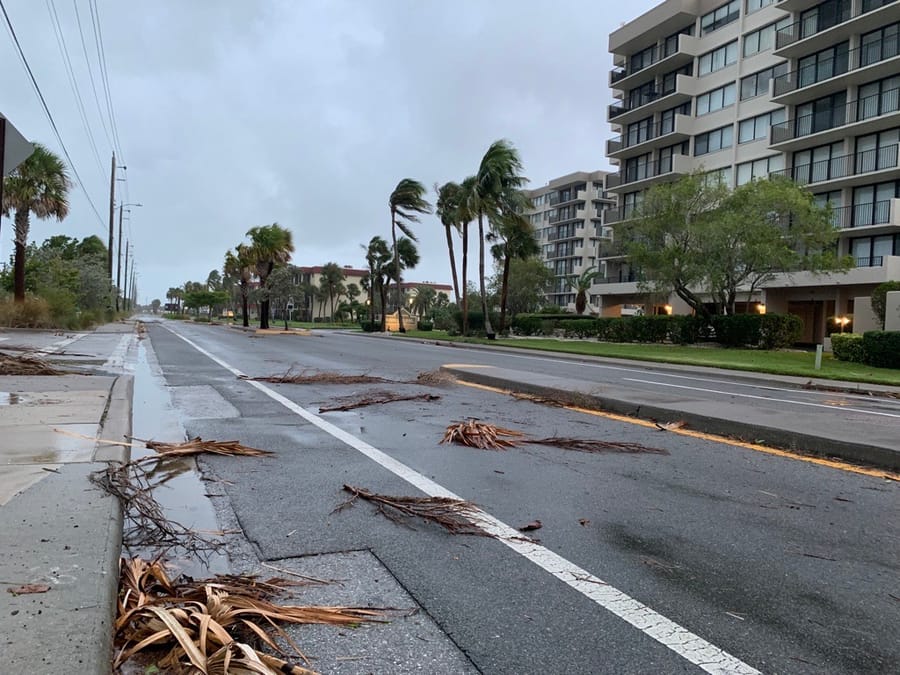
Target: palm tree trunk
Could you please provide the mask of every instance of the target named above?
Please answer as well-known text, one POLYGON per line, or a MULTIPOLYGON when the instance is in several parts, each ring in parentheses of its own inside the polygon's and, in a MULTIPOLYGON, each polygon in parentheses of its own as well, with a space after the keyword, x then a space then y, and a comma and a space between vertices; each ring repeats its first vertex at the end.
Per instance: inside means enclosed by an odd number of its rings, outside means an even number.
MULTIPOLYGON (((259 318, 260 322, 260 329, 269 329, 269 321, 270 301, 266 293, 260 303, 260 314, 259 318)), ((269 262, 266 267, 266 271, 264 276, 260 275, 260 288, 264 289, 266 285, 268 277, 271 273, 275 263, 269 262)))
POLYGON ((380 326, 381 332, 386 332, 386 314, 387 316, 386 307, 388 290, 383 283, 380 286, 381 312, 381 324, 380 326))
POLYGON ((503 334, 505 328, 508 293, 508 277, 509 279, 511 257, 508 248, 508 243, 504 255, 504 259, 501 286, 501 301, 499 333, 503 334))
POLYGON ((403 323, 403 319, 401 309, 400 286, 400 262, 398 254, 396 230, 395 215, 392 209, 392 228, 393 250, 395 270, 396 299, 398 318, 398 329, 400 333, 406 333, 403 323))
POLYGON ((446 225, 445 229, 448 247, 449 257, 451 266, 452 280, 454 290, 456 305, 460 306, 460 294, 458 278, 451 229, 450 225, 446 225))
POLYGON ((485 285, 485 245, 483 223, 483 213, 479 212, 478 223, 479 221, 479 273, 480 291, 482 298, 482 306, 484 318, 484 328, 487 338, 491 340, 495 339, 495 335, 491 327, 485 285))
POLYGON ((14 301, 18 303, 23 303, 25 299, 25 274, 26 246, 29 227, 29 210, 17 209, 14 217, 15 229, 14 283, 14 301))
POLYGON ((462 333, 464 336, 468 334, 468 306, 467 283, 468 240, 468 230, 469 224, 467 222, 463 224, 462 233, 462 333))
POLYGON ((243 327, 249 327, 248 288, 246 282, 241 282, 241 294, 242 316, 242 323, 243 327))

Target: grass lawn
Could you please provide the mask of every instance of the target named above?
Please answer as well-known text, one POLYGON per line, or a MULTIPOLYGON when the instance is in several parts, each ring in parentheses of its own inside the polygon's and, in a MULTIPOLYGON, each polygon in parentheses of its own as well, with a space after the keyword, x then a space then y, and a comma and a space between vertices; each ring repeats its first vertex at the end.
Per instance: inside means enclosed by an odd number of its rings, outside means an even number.
POLYGON ((769 351, 673 345, 609 343, 585 340, 561 340, 542 338, 525 338, 489 340, 482 338, 448 337, 445 331, 407 331, 406 338, 436 339, 526 349, 532 349, 575 354, 681 364, 806 377, 900 386, 900 370, 871 367, 863 364, 838 361, 828 354, 823 355, 821 370, 814 369, 815 353, 799 351, 769 351))
MULTIPOLYGON (((332 329, 355 330, 361 330, 359 324, 351 322, 343 323, 332 323, 288 321, 288 328, 315 329, 332 329)), ((284 327, 284 320, 270 320, 270 327, 275 329, 284 327)), ((254 319, 250 321, 250 325, 258 327, 259 323, 258 319, 254 319)), ((237 320, 232 322, 235 325, 241 325, 241 320, 239 316, 237 320)))

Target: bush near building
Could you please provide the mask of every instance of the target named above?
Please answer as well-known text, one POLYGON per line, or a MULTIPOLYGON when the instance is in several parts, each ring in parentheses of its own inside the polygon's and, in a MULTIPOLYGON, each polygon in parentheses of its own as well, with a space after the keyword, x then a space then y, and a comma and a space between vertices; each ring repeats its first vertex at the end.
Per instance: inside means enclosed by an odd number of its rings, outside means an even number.
POLYGON ((864 363, 863 336, 859 334, 848 333, 842 334, 831 334, 832 351, 835 358, 844 361, 860 363, 864 363))
POLYGON ((862 342, 864 363, 872 366, 886 368, 900 368, 900 331, 868 331, 863 334, 862 342))

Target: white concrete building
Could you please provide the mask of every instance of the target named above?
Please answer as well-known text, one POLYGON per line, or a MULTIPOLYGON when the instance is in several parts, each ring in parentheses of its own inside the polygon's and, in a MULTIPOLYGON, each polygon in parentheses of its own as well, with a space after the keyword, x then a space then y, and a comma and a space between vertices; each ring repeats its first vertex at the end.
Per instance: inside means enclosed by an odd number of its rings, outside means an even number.
MULTIPOLYGON (((615 203, 614 198, 604 192, 604 184, 608 171, 576 172, 552 180, 544 187, 525 191, 535 206, 528 214, 534 227, 541 250, 541 258, 554 274, 553 286, 547 297, 548 303, 557 305, 562 309, 574 310, 576 292, 573 288, 573 279, 591 267, 598 267, 605 275, 605 266, 598 258, 602 254, 601 243, 609 234, 602 221, 603 214, 615 203)), ((596 312, 596 301, 593 306, 596 312)))
MULTIPOLYGON (((620 171, 607 177, 607 188, 618 197, 616 206, 604 215, 607 226, 628 218, 649 187, 698 169, 718 172, 731 186, 774 173, 787 174, 834 208, 835 226, 841 230, 839 253, 853 256, 856 267, 846 274, 816 275, 805 273, 783 276, 767 285, 758 299, 771 311, 795 313, 804 319, 807 341, 821 341, 828 317, 853 312, 854 298, 868 295, 877 283, 900 276, 900 2, 892 0, 668 0, 609 35, 609 47, 615 66, 609 81, 617 102, 608 109, 608 121, 619 135, 607 142, 607 155, 620 171)), ((643 301, 627 261, 612 247, 605 258, 608 282, 597 286, 603 313, 615 315, 623 304, 643 301)), ((681 310, 674 297, 668 303, 681 310)))

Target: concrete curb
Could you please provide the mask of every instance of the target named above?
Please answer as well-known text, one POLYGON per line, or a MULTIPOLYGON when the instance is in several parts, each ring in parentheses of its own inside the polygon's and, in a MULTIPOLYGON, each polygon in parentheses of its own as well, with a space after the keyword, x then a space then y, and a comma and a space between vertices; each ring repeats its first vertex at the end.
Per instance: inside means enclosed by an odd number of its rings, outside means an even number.
POLYGON ((444 366, 440 370, 450 373, 462 381, 543 397, 567 404, 606 411, 647 420, 660 421, 684 420, 691 429, 751 442, 759 442, 779 448, 826 457, 833 457, 896 471, 900 470, 900 452, 884 447, 826 437, 734 419, 728 419, 645 404, 640 401, 602 395, 560 386, 551 386, 519 381, 491 374, 444 366))

